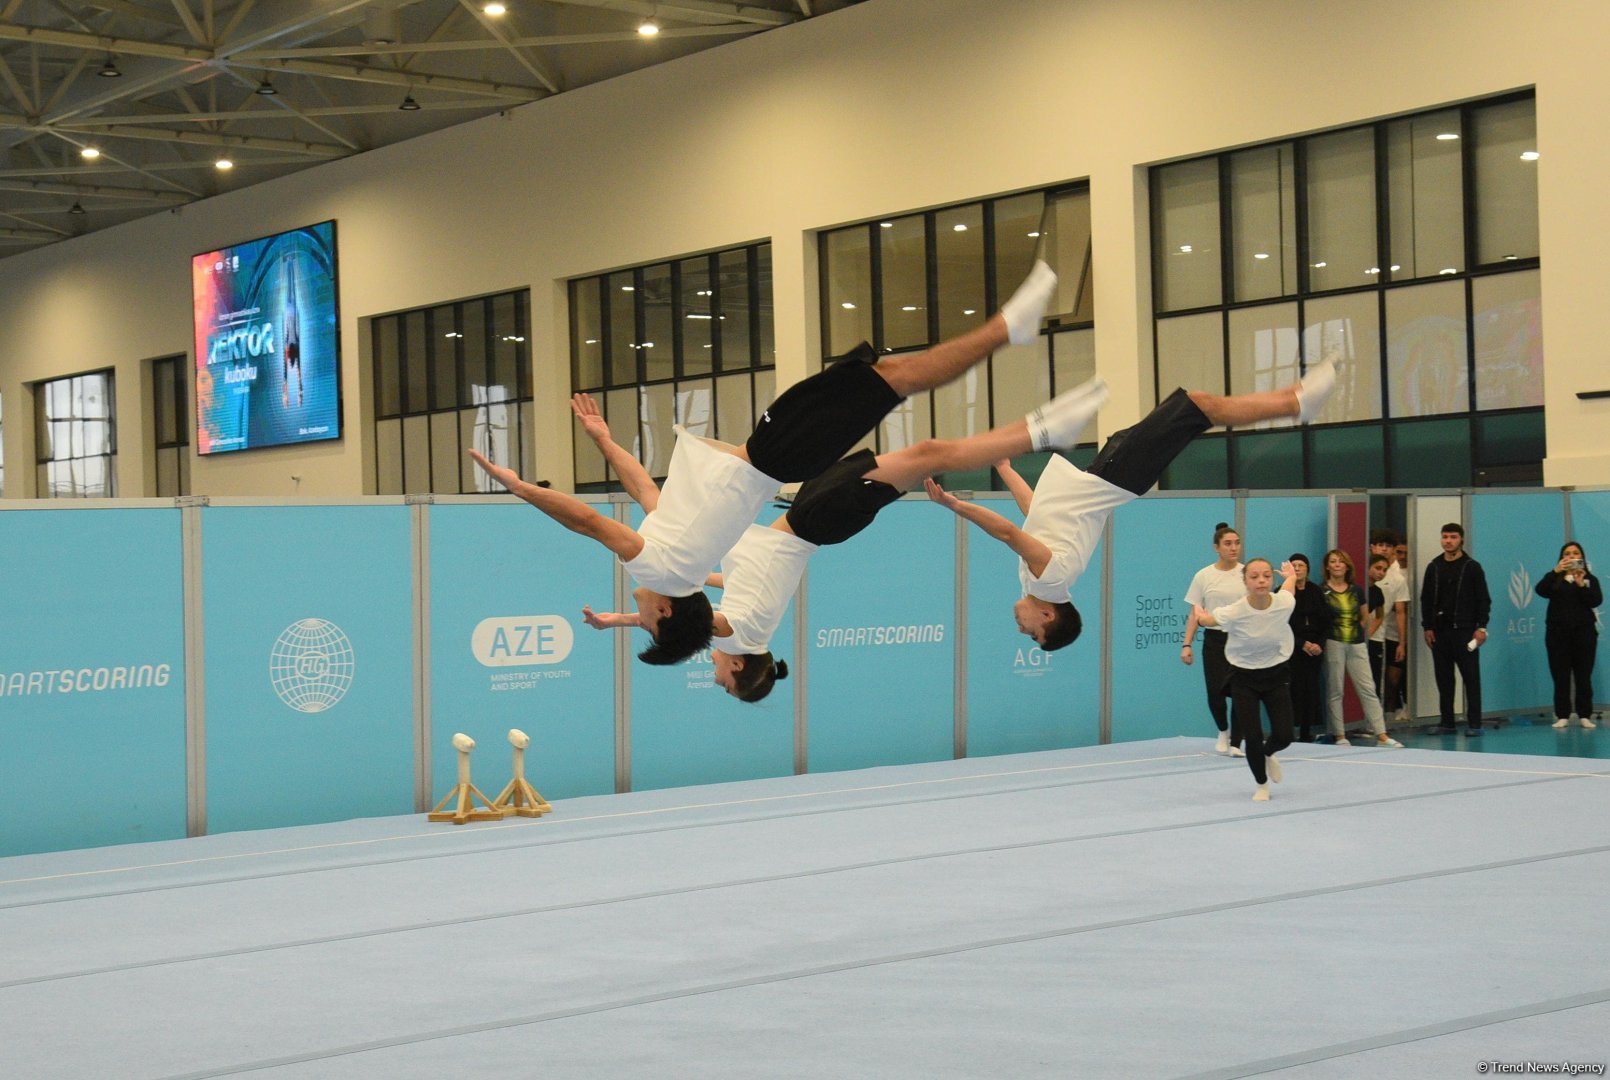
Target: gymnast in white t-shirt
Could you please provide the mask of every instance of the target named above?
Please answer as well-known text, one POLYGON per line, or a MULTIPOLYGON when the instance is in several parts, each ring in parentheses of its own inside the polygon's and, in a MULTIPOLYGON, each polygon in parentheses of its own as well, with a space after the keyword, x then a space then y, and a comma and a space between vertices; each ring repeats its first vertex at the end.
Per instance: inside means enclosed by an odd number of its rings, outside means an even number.
POLYGON ((1234 602, 1209 611, 1198 604, 1193 610, 1199 624, 1221 629, 1226 635, 1225 655, 1228 662, 1228 684, 1233 704, 1234 739, 1244 747, 1246 761, 1258 785, 1252 799, 1263 802, 1269 800, 1269 781, 1281 782, 1283 772, 1275 755, 1291 744, 1294 732, 1288 661, 1295 648, 1289 618, 1295 606, 1296 575, 1290 561, 1280 567, 1284 580, 1279 592, 1271 593, 1273 570, 1267 559, 1255 558, 1244 565, 1245 596, 1234 602), (1269 736, 1263 736, 1260 707, 1269 714, 1269 736))

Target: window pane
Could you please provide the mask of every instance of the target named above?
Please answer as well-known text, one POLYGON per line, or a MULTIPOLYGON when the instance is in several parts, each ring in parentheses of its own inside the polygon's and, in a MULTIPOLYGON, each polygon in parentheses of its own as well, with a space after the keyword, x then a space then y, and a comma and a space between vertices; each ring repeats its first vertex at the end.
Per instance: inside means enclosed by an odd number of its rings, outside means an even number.
POLYGON ((935 407, 935 436, 942 438, 961 438, 988 430, 990 426, 988 369, 986 365, 975 365, 956 379, 932 391, 935 407))
POLYGON ((430 490, 435 493, 456 494, 460 492, 460 457, 466 457, 459 443, 459 418, 457 412, 439 412, 430 417, 432 449, 432 477, 430 490))
POLYGON ((1377 282, 1380 270, 1377 258, 1373 130, 1366 128, 1307 140, 1307 197, 1310 287, 1314 292, 1377 282))
POLYGON ((882 349, 897 350, 928 344, 927 323, 927 258, 924 216, 912 215, 880 224, 883 336, 882 349))
POLYGON ((744 443, 753 431, 754 423, 752 408, 752 380, 748 374, 721 377, 716 380, 716 402, 717 410, 715 439, 739 445, 744 443))
POLYGON ((1311 451, 1310 466, 1310 482, 1317 488, 1383 487, 1387 485, 1383 425, 1368 424, 1356 426, 1336 427, 1330 426, 1314 428, 1308 434, 1311 451))
POLYGON ((979 324, 985 318, 984 287, 983 212, 981 203, 939 212, 936 216, 937 301, 940 339, 952 337, 979 324))
POLYGON ((718 258, 719 285, 718 296, 720 311, 716 323, 721 333, 720 364, 723 371, 743 370, 752 366, 754 357, 751 340, 750 287, 747 253, 741 250, 721 254, 718 258))
POLYGON ((1395 121, 1386 127, 1390 244, 1390 276, 1396 280, 1427 276, 1464 269, 1463 190, 1460 113, 1456 109, 1395 121))
POLYGON ((1277 431, 1264 433, 1239 435, 1234 441, 1235 471, 1234 486, 1252 489, 1297 489, 1303 487, 1303 434, 1299 431, 1277 431))
POLYGON ((1470 431, 1468 418, 1393 424, 1389 434, 1392 474, 1389 481, 1393 487, 1429 488, 1469 486, 1471 482, 1470 431))
POLYGON ((602 339, 603 335, 600 297, 601 279, 586 279, 574 283, 572 306, 572 345, 575 362, 575 390, 601 389, 605 382, 603 366, 602 339))
POLYGON ((709 268, 709 257, 700 257, 680 262, 680 278, 682 325, 682 370, 685 375, 708 374, 713 369, 712 329, 714 325, 713 298, 709 268))
POLYGON ((513 412, 517 423, 517 431, 511 434, 511 454, 517 454, 521 463, 520 470, 523 475, 538 477, 534 435, 536 422, 535 417, 536 409, 534 400, 528 398, 523 400, 513 412))
POLYGON ((862 341, 872 341, 872 297, 869 229, 858 226, 825 234, 823 243, 824 289, 827 318, 825 347, 828 355, 841 355, 862 341))
POLYGON ((633 272, 625 271, 609 275, 606 280, 606 299, 609 315, 609 385, 635 384, 638 380, 637 367, 637 340, 635 316, 635 297, 636 289, 633 272))
POLYGON ((634 388, 608 391, 604 396, 603 407, 613 440, 641 461, 641 441, 639 422, 638 389, 634 388))
POLYGON ((1337 387, 1318 421, 1324 423, 1379 419, 1381 415, 1379 295, 1373 291, 1311 300, 1304 303, 1304 356, 1310 366, 1329 357, 1337 361, 1337 387))
POLYGON ((753 286, 757 299, 759 355, 755 359, 755 364, 770 367, 775 366, 775 326, 773 302, 773 284, 770 243, 758 246, 756 259, 757 265, 753 286))
POLYGON ((1297 290, 1297 243, 1295 216, 1295 182, 1292 145, 1288 143, 1240 152, 1229 156, 1232 244, 1235 300, 1247 300, 1295 294, 1297 290))
POLYGON ((1543 359, 1541 329, 1540 271, 1532 271, 1476 277, 1472 282, 1477 408, 1485 410, 1542 406, 1543 359))
POLYGON ((373 333, 372 343, 377 372, 377 413, 379 417, 399 416, 401 409, 401 371, 399 335, 400 331, 400 318, 395 316, 375 318, 372 325, 373 333))
POLYGON ((403 479, 403 494, 419 494, 428 492, 430 488, 430 456, 428 415, 406 417, 403 422, 403 456, 404 460, 403 479))
POLYGON ((1093 378, 1095 374, 1094 331, 1088 329, 1057 333, 1050 338, 1053 357, 1054 393, 1060 394, 1093 378))
POLYGON ((1224 393, 1223 323, 1221 313, 1204 314, 1159 320, 1157 324, 1157 396, 1160 401, 1178 387, 1218 394, 1224 393))
MULTIPOLYGON (((1298 347, 1297 306, 1294 302, 1229 311, 1230 392, 1236 394, 1270 391, 1296 381, 1298 374, 1298 347)), ((1290 427, 1296 422, 1293 416, 1255 422, 1254 428, 1290 427)))
POLYGON ((1540 410, 1477 417, 1475 454, 1478 465, 1489 466, 1540 463, 1546 454, 1544 413, 1540 410))
MULTIPOLYGON (((429 410, 429 346, 427 340, 426 313, 421 310, 402 315, 404 379, 402 408, 405 413, 421 413, 429 410)), ((420 488, 413 491, 420 492, 428 489, 420 488)))
POLYGON ((1219 243, 1220 227, 1218 160, 1204 159, 1154 169, 1152 176, 1154 185, 1154 230, 1155 304, 1158 311, 1178 310, 1221 303, 1222 298, 1219 243))
POLYGON ((402 423, 400 419, 380 420, 376 425, 377 495, 403 494, 403 480, 402 423))
POLYGON ((1444 282, 1387 291, 1386 298, 1388 366, 1390 373, 1389 414, 1394 417, 1422 416, 1469 410, 1464 282, 1444 282))
POLYGON ((1050 379, 1051 369, 1048 338, 1042 335, 1030 346, 1005 346, 996 352, 990 362, 990 391, 992 395, 991 413, 994 425, 1001 425, 1022 417, 1048 400, 1051 395, 1050 379))
MULTIPOLYGON (((1029 273, 1042 242, 1040 235, 1045 199, 1041 193, 1031 193, 993 201, 991 205, 994 248, 993 252, 997 291, 996 308, 1029 273)), ((1056 257, 1053 252, 1048 259, 1063 277, 1068 276, 1055 261, 1056 257)))
POLYGON ((901 449, 932 436, 931 411, 931 393, 923 392, 911 396, 900 403, 883 420, 879 429, 881 450, 885 453, 901 449))
POLYGON ((489 381, 489 341, 488 300, 478 299, 459 304, 460 331, 463 335, 459 342, 463 357, 462 380, 457 404, 462 406, 486 400, 485 389, 489 381))
POLYGON ((776 376, 774 368, 755 373, 755 409, 763 411, 770 406, 776 397, 776 376))
POLYGON ((1535 100, 1527 99, 1483 108, 1473 111, 1474 177, 1476 192, 1476 257, 1479 264, 1539 256, 1537 165, 1538 147, 1535 118, 1535 100))
POLYGON ((653 477, 666 476, 674 445, 674 419, 675 389, 672 383, 643 388, 640 404, 644 444, 641 461, 653 477))
POLYGON ((491 313, 493 332, 491 370, 493 388, 489 395, 489 400, 512 400, 520 396, 521 371, 526 362, 526 347, 523 316, 519 309, 527 301, 528 293, 501 294, 491 299, 491 313))
POLYGON ((155 451, 156 477, 156 489, 155 493, 157 497, 173 497, 182 494, 179 477, 179 457, 182 452, 180 448, 166 448, 155 451))
POLYGON ((713 381, 709 379, 681 381, 677 384, 676 405, 676 422, 686 428, 690 434, 702 437, 713 437, 713 381))
POLYGON ((645 367, 644 376, 646 381, 668 380, 674 377, 673 295, 670 263, 646 267, 643 272, 643 290, 640 299, 644 312, 645 330, 642 353, 645 367))
POLYGON ((457 384, 458 349, 462 335, 454 305, 442 305, 430 311, 430 340, 431 350, 430 377, 432 392, 431 407, 436 410, 457 408, 457 384))
POLYGON ((1227 439, 1223 435, 1197 438, 1189 443, 1164 472, 1159 488, 1171 490, 1210 490, 1221 491, 1229 487, 1227 439))
MULTIPOLYGON (((1090 204, 1088 190, 1061 193, 1052 198, 1047 227, 1050 233, 1046 249, 1051 256, 1048 260, 1059 275, 1058 288, 1049 306, 1048 315, 1065 323, 1090 321, 1093 317, 1093 278, 1091 258, 1090 204)), ((1000 282, 1003 300, 1022 278, 1009 282, 1000 282)))
MULTIPOLYGON (((176 403, 174 399, 174 362, 170 359, 155 361, 152 366, 153 433, 155 446, 171 445, 178 441, 176 403)), ((159 494, 161 494, 161 483, 159 479, 159 494)))
POLYGON ((605 459, 595 444, 584 432, 579 421, 572 418, 573 436, 575 481, 578 485, 603 483, 607 480, 605 459))

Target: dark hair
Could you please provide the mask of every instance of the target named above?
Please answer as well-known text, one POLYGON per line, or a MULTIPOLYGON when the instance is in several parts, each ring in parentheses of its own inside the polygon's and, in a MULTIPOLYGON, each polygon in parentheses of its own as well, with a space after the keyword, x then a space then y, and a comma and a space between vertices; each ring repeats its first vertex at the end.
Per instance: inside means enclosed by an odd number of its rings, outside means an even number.
POLYGON ((1562 546, 1559 557, 1563 559, 1566 548, 1574 546, 1581 552, 1584 563, 1586 562, 1585 550, 1579 542, 1572 540, 1567 540, 1562 546))
POLYGON ((1216 547, 1225 534, 1234 534, 1240 536, 1239 531, 1225 522, 1222 521, 1216 524, 1213 536, 1213 543, 1216 547))
POLYGON ((1392 530, 1383 528, 1370 531, 1369 545, 1374 546, 1380 544, 1396 545, 1396 533, 1392 530))
POLYGON ((787 678, 789 669, 785 661, 774 661, 770 651, 764 653, 744 655, 744 664, 733 676, 735 696, 747 703, 757 703, 768 696, 777 681, 787 678))
POLYGON ((1390 563, 1391 561, 1387 556, 1380 554, 1372 554, 1368 561, 1368 565, 1372 566, 1378 563, 1390 563))
POLYGON ((1303 553, 1299 552, 1295 552, 1288 556, 1287 561, 1293 563, 1302 562, 1306 568, 1312 569, 1311 560, 1303 553))
POLYGON ((661 666, 675 664, 709 646, 713 636, 713 610, 707 595, 702 590, 687 596, 670 598, 671 612, 660 620, 654 639, 655 643, 638 654, 638 658, 646 664, 661 666))
POLYGON ((1450 522, 1443 525, 1440 531, 1443 533, 1454 533, 1462 537, 1466 534, 1462 524, 1455 522, 1450 522))
POLYGON ((1046 624, 1043 642, 1040 647, 1044 651, 1049 652, 1058 650, 1072 644, 1082 633, 1082 618, 1071 602, 1052 604, 1054 615, 1052 620, 1046 624))

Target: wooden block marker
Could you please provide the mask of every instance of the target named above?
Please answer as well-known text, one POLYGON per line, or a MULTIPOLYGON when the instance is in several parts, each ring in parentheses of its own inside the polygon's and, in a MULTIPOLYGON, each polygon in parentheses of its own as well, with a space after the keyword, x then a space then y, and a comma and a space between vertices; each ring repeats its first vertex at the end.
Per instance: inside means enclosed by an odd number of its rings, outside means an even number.
POLYGON ((475 747, 475 741, 466 734, 458 733, 453 736, 452 743, 458 753, 458 783, 427 816, 428 821, 450 821, 458 825, 467 821, 500 820, 506 816, 505 812, 492 805, 485 795, 470 782, 469 754, 475 747), (477 797, 485 809, 479 809, 474 805, 477 797), (450 803, 455 803, 454 810, 443 810, 450 803))
POLYGON ((524 753, 530 742, 529 736, 518 729, 509 729, 508 738, 513 747, 513 778, 492 804, 505 816, 514 815, 529 817, 539 817, 543 814, 551 812, 552 808, 526 780, 524 774, 524 753))

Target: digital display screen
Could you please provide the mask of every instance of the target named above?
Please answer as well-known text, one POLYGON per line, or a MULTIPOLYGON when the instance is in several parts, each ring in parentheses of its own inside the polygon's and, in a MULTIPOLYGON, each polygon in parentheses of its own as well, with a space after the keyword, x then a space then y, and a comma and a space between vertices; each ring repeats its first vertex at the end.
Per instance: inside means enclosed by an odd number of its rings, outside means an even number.
POLYGON ((208 454, 339 438, 341 420, 335 222, 328 221, 194 256, 192 263, 198 453, 208 454))

